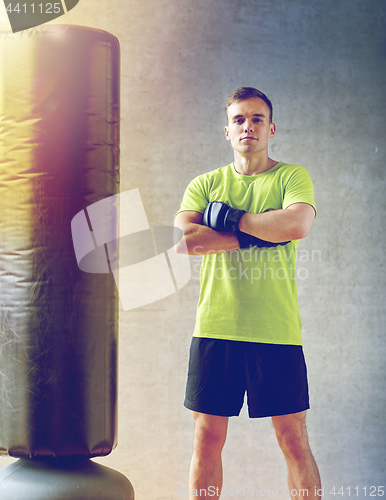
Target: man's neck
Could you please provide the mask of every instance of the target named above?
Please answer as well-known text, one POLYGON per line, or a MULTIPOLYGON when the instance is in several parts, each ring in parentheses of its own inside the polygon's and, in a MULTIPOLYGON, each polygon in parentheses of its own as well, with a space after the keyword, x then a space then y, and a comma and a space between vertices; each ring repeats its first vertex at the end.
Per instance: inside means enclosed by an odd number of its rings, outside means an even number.
POLYGON ((242 156, 235 153, 234 164, 235 169, 239 174, 252 176, 253 175, 257 175, 268 170, 277 164, 278 162, 269 158, 268 156, 260 157, 254 157, 242 156))

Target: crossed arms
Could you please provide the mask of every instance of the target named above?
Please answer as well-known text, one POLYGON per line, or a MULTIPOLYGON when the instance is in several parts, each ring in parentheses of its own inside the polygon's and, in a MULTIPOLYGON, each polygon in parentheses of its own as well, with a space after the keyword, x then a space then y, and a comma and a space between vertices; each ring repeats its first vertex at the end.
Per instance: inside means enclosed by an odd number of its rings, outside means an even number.
MULTIPOLYGON (((287 241, 301 239, 307 236, 315 217, 315 209, 307 203, 296 203, 286 208, 258 214, 247 213, 242 216, 239 223, 239 230, 264 240, 275 242, 287 241)), ((234 250, 240 247, 238 239, 234 232, 222 232, 216 231, 202 224, 202 213, 194 211, 184 211, 177 214, 174 225, 182 230, 184 237, 175 247, 176 253, 186 253, 192 255, 201 255, 219 253, 234 250)))

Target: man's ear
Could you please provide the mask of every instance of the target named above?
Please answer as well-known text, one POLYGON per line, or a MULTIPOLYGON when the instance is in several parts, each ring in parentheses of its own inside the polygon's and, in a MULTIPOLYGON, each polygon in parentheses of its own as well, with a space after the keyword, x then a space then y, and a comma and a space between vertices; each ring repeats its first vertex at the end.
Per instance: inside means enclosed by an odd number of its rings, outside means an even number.
POLYGON ((270 126, 270 131, 269 138, 273 138, 275 134, 276 130, 276 125, 273 123, 271 123, 270 126))
POLYGON ((226 125, 224 128, 226 138, 228 141, 231 140, 229 133, 229 129, 226 125))

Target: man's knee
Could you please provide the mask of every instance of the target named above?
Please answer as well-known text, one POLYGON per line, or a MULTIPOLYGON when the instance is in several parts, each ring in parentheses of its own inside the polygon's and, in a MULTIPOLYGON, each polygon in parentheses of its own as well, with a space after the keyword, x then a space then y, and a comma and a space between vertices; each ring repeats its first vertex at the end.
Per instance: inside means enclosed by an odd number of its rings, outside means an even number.
POLYGON ((309 449, 308 437, 305 419, 305 412, 296 414, 281 416, 272 418, 278 442, 281 449, 286 456, 290 456, 296 459, 300 459, 309 449))
POLYGON ((228 419, 227 417, 221 417, 193 412, 193 416, 195 421, 194 444, 195 453, 208 455, 221 453, 221 451, 225 443, 227 431, 228 419))

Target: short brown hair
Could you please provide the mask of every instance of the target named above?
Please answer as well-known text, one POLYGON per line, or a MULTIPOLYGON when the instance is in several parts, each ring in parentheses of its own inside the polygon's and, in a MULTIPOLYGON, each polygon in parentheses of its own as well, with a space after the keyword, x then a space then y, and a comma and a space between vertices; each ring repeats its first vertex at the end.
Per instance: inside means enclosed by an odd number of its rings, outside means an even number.
POLYGON ((262 99, 267 105, 269 109, 270 113, 270 123, 272 123, 273 117, 273 107, 271 102, 269 98, 262 92, 252 87, 241 87, 231 93, 227 99, 225 111, 228 119, 228 107, 236 101, 241 101, 256 97, 262 99))

